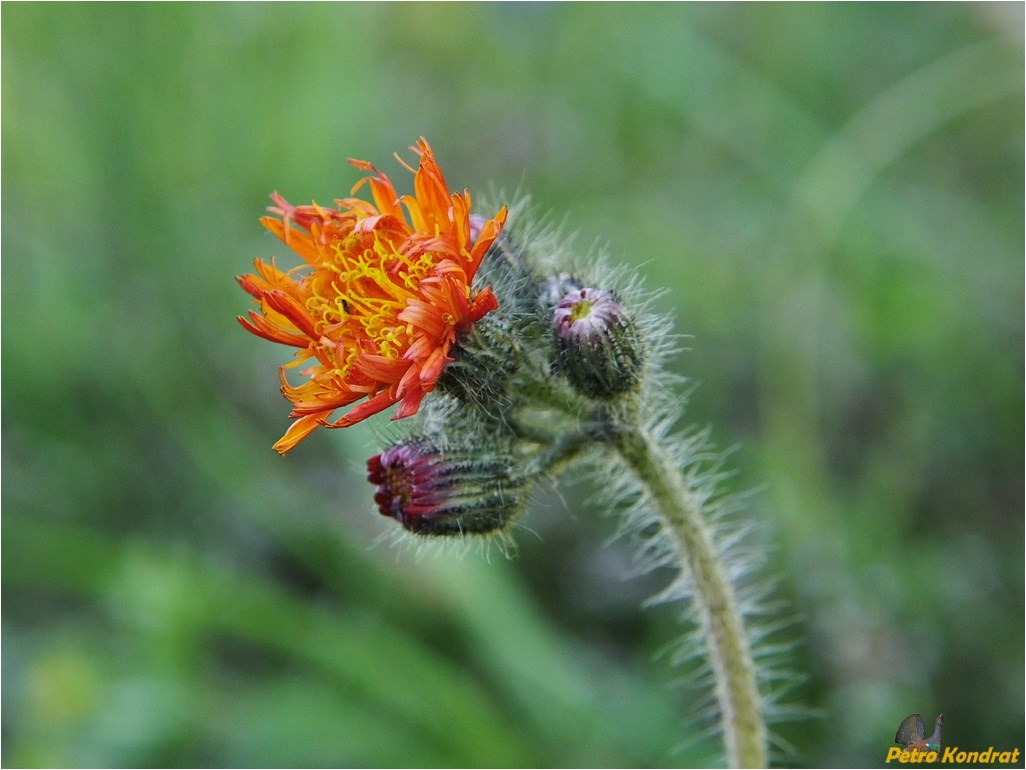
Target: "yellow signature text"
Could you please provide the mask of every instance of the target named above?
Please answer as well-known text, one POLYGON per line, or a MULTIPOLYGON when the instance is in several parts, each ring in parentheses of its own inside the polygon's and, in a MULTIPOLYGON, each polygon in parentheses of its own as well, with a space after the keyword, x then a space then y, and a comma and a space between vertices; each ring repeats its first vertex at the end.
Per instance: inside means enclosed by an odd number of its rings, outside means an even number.
POLYGON ((888 749, 885 763, 896 761, 900 764, 931 764, 935 763, 964 765, 969 764, 1013 764, 1019 762, 1020 752, 1019 748, 1003 751, 998 751, 992 746, 985 750, 979 751, 965 751, 956 746, 946 747, 941 752, 910 749, 895 746, 888 749))

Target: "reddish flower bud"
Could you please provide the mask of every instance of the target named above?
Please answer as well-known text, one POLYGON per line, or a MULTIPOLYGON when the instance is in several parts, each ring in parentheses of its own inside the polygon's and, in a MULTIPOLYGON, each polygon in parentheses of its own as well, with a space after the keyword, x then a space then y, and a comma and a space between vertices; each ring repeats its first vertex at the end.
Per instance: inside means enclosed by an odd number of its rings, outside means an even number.
POLYGON ((374 498, 382 515, 394 518, 406 529, 417 534, 440 535, 467 533, 485 533, 504 528, 520 510, 520 486, 513 477, 511 456, 498 456, 493 447, 483 450, 441 449, 429 440, 415 438, 403 441, 368 460, 368 481, 378 486, 374 498))

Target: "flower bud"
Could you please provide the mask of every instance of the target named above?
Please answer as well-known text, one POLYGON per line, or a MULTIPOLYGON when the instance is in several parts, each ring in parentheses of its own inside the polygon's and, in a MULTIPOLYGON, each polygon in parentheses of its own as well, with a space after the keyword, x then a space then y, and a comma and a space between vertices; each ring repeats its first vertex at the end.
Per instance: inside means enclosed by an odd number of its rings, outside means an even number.
POLYGON ((512 453, 500 454, 492 448, 442 448, 426 438, 412 438, 400 442, 368 460, 368 481, 378 486, 374 498, 382 515, 394 518, 408 531, 423 535, 483 534, 504 528, 520 510, 521 486, 513 476, 512 453))
POLYGON ((609 399, 634 389, 638 384, 643 358, 640 342, 633 323, 618 299, 609 291, 592 288, 578 288, 570 291, 556 304, 552 319, 555 334, 556 350, 556 364, 577 390, 593 398, 609 399))

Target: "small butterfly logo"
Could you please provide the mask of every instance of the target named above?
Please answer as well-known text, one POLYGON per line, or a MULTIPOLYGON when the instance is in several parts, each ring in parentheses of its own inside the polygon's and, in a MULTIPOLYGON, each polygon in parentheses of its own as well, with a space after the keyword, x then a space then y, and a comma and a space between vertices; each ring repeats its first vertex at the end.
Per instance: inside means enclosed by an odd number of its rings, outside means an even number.
POLYGON ((907 746, 910 750, 927 751, 939 751, 941 743, 941 729, 944 721, 943 714, 937 716, 935 722, 935 728, 933 733, 929 738, 925 738, 925 724, 920 714, 916 713, 908 716, 901 722, 893 742, 907 746))

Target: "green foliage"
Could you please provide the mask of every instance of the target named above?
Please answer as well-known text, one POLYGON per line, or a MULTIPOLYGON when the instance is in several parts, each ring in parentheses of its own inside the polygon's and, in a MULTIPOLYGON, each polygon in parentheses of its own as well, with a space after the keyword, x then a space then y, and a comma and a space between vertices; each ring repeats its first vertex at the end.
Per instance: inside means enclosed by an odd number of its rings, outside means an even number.
POLYGON ((677 634, 671 613, 637 608, 660 578, 629 579, 628 544, 603 545, 614 525, 576 504, 588 491, 570 485, 526 514, 516 561, 368 547, 395 526, 375 513, 361 465, 380 445, 365 427, 318 433, 283 460, 270 447, 288 422, 274 371, 286 354, 245 334, 233 321, 249 300, 231 280, 258 256, 288 255, 255 221, 275 188, 295 202, 346 195, 358 175, 345 158, 382 159, 427 135, 453 188, 522 187, 581 232, 582 250, 597 236, 667 293, 691 348, 676 364, 698 383, 688 413, 723 445, 738 443, 736 489, 759 487, 751 512, 776 532, 772 566, 801 621, 784 639, 798 642, 793 668, 810 676, 798 697, 824 716, 780 728, 803 765, 879 765, 902 717, 945 713, 944 742, 969 750, 1017 745, 1023 720, 1023 65, 1021 5, 422 4, 4 4, 3 21, 3 761, 5 765, 669 766, 707 763, 709 745, 691 741, 702 723, 683 723, 692 692, 655 653, 677 634))

